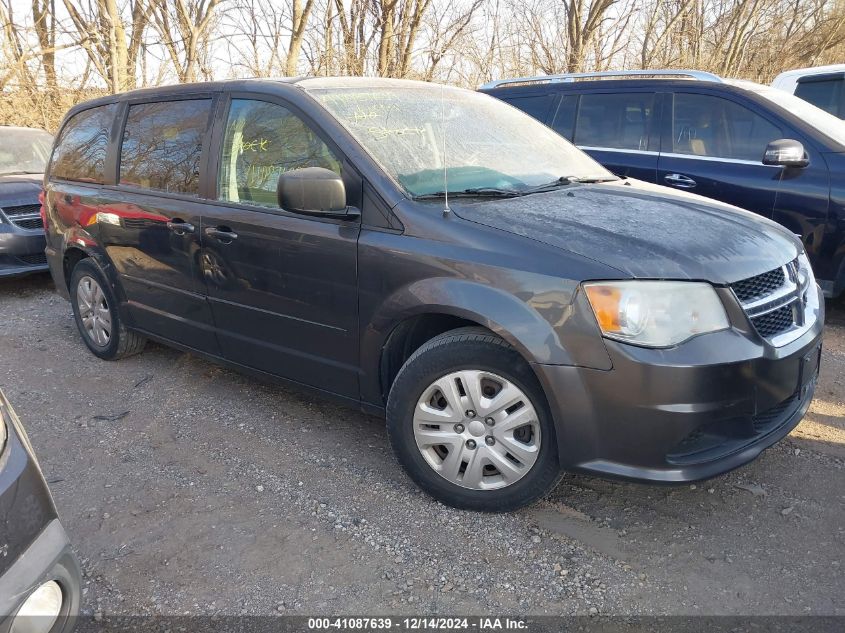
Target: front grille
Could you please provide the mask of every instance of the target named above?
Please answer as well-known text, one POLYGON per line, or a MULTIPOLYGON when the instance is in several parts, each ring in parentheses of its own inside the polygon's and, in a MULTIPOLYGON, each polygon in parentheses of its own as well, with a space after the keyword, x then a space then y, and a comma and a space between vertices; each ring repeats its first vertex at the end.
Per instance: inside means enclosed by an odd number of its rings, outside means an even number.
POLYGON ((785 400, 764 412, 759 413, 751 418, 752 424, 755 432, 760 433, 766 432, 776 427, 788 417, 790 417, 799 404, 800 394, 800 390, 785 400))
POLYGON ((791 328, 795 322, 792 304, 781 307, 773 311, 751 319, 754 326, 760 335, 765 338, 770 338, 791 328))
POLYGON ((781 267, 753 277, 737 282, 731 286, 741 303, 748 303, 769 295, 783 286, 786 280, 783 268, 781 267))
POLYGON ((688 465, 716 460, 739 451, 792 421, 797 424, 793 417, 800 408, 813 393, 812 389, 803 390, 799 389, 786 399, 763 412, 747 417, 739 417, 713 421, 702 425, 693 430, 669 451, 665 457, 667 462, 674 465, 688 465))
POLYGON ((22 255, 18 255, 17 257, 26 264, 33 265, 43 265, 47 263, 46 253, 34 253, 36 254, 22 255))
POLYGON ((799 268, 798 259, 783 266, 731 284, 731 288, 754 327, 760 336, 770 340, 779 335, 796 329, 803 324, 806 295, 806 286, 799 291, 799 268))
POLYGON ((9 217, 25 215, 36 215, 40 214, 40 204, 31 204, 27 205, 23 205, 7 207, 3 207, 3 212, 9 217))
POLYGON ((22 228, 31 230, 35 229, 39 229, 43 228, 43 224, 42 220, 39 216, 38 218, 31 218, 20 220, 12 220, 15 225, 22 228))

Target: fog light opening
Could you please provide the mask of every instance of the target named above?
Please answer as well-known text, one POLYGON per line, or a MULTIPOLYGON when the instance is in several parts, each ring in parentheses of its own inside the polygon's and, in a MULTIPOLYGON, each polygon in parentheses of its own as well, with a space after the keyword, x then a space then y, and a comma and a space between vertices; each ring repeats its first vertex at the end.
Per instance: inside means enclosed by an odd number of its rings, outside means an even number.
POLYGON ((15 616, 9 633, 49 633, 57 621, 62 611, 64 596, 60 585, 53 579, 42 584, 33 592, 29 596, 22 605, 15 616))

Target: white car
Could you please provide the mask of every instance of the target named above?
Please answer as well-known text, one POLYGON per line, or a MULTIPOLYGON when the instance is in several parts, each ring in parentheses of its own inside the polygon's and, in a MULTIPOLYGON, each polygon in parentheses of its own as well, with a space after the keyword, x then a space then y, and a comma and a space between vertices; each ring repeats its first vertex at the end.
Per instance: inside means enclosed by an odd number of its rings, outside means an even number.
POLYGON ((810 68, 797 69, 784 72, 777 76, 771 86, 793 94, 840 118, 845 118, 845 64, 837 64, 810 68))

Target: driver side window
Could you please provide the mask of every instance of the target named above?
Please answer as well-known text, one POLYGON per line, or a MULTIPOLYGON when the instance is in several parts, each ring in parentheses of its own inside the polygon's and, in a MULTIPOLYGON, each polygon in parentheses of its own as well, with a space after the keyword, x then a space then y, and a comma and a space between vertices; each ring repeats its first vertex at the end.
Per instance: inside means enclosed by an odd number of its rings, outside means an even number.
POLYGON ((739 160, 760 161, 769 142, 783 137, 782 131, 763 117, 735 102, 715 96, 689 93, 676 93, 674 99, 673 126, 673 152, 697 156, 739 160))
POLYGON ((280 105, 256 100, 234 99, 231 103, 225 131, 218 181, 218 196, 220 200, 265 207, 278 208, 276 192, 278 177, 283 172, 306 167, 322 167, 341 174, 341 163, 331 150, 299 117, 280 105))

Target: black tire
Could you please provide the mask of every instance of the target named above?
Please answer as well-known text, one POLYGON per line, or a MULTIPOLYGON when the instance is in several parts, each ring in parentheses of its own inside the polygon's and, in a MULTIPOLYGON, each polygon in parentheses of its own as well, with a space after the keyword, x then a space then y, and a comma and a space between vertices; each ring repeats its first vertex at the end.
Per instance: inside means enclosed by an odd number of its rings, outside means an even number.
POLYGON ((547 494, 562 476, 557 456, 556 437, 550 411, 542 389, 529 365, 506 341, 482 328, 460 328, 440 335, 427 342, 408 359, 400 370, 390 390, 387 407, 387 429, 391 444, 398 460, 412 479, 426 492, 443 503, 457 508, 488 512, 506 512, 528 505, 547 494), (529 398, 537 413, 542 439, 536 461, 527 473, 510 485, 492 490, 477 490, 463 487, 439 475, 423 456, 416 444, 413 428, 414 410, 424 391, 436 380, 452 372, 467 369, 475 369, 494 373, 512 382, 529 398))
POLYGON ((116 360, 136 354, 142 351, 146 343, 146 339, 140 335, 127 329, 122 322, 117 307, 118 303, 114 293, 104 273, 94 259, 88 258, 79 261, 72 270, 70 286, 70 299, 77 327, 84 342, 91 352, 98 357, 105 360, 116 360), (111 331, 107 344, 100 344, 94 340, 85 328, 80 311, 78 288, 79 284, 85 277, 89 277, 96 281, 103 293, 111 320, 111 331))

